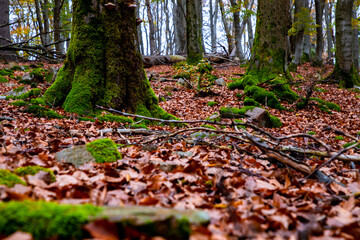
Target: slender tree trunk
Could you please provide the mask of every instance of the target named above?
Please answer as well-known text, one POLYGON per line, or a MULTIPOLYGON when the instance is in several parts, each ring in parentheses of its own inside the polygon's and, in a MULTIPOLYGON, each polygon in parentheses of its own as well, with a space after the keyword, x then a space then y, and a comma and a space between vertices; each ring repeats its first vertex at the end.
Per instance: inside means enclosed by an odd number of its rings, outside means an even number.
POLYGON ((105 6, 103 1, 73 0, 73 13, 72 36, 67 59, 59 72, 55 82, 44 94, 44 99, 55 106, 63 106, 65 111, 81 114, 92 114, 96 105, 110 106, 117 109, 149 116, 155 116, 166 119, 172 117, 158 106, 158 100, 151 88, 144 71, 142 64, 141 56, 136 48, 135 42, 137 37, 135 11, 129 6, 133 1, 118 1, 114 8, 110 5, 105 6))
POLYGON ((316 58, 314 62, 317 65, 321 66, 322 64, 322 57, 324 46, 323 27, 323 15, 325 3, 325 0, 315 0, 316 18, 316 26, 317 24, 316 31, 316 58))
POLYGON ((212 53, 216 53, 217 45, 216 41, 217 39, 217 35, 216 31, 217 27, 217 23, 218 7, 218 0, 215 0, 215 10, 213 10, 213 0, 210 0, 210 4, 209 2, 210 8, 210 26, 211 44, 211 51, 212 53))
MULTIPOLYGON (((301 56, 303 52, 303 48, 304 32, 304 27, 300 25, 299 29, 295 29, 297 30, 297 32, 295 36, 295 52, 293 62, 294 65, 296 66, 300 64, 301 56)), ((303 0, 296 0, 295 3, 295 16, 294 21, 295 23, 300 21, 298 17, 298 15, 305 6, 305 1, 303 0)))
MULTIPOLYGON (((142 35, 142 27, 140 23, 137 27, 137 32, 138 34, 137 41, 136 45, 137 43, 138 52, 139 50, 140 54, 144 54, 144 47, 142 35)), ((140 20, 140 4, 139 0, 135 0, 135 4, 138 6, 135 13, 137 20, 140 20)))
POLYGON ((61 16, 60 16, 63 3, 65 2, 61 0, 54 0, 53 21, 54 35, 55 49, 57 53, 63 54, 64 52, 64 44, 65 43, 61 42, 61 31, 60 33, 61 27, 61 16))
MULTIPOLYGON (((310 61, 311 53, 311 38, 309 34, 305 34, 304 37, 304 41, 303 52, 302 59, 303 59, 308 62, 310 61)), ((310 11, 312 7, 310 5, 309 0, 305 0, 305 7, 308 8, 310 14, 310 11)))
POLYGON ((340 80, 340 86, 350 88, 354 86, 354 84, 359 85, 359 79, 357 66, 354 65, 356 64, 354 61, 353 53, 355 49, 354 37, 354 32, 352 22, 354 0, 338 0, 336 7, 335 19, 336 31, 336 62, 333 74, 329 76, 340 80))
MULTIPOLYGON (((253 45, 254 36, 253 35, 253 30, 251 16, 248 16, 245 21, 246 21, 248 34, 248 39, 250 50, 252 49, 253 45)), ((254 3, 254 0, 249 1, 247 0, 246 1, 246 6, 247 10, 251 10, 254 3)))
POLYGON ((187 48, 187 61, 191 64, 193 64, 199 62, 202 58, 202 43, 201 39, 202 39, 201 33, 202 33, 199 19, 197 6, 201 0, 186 0, 186 19, 187 23, 186 26, 187 32, 186 30, 187 48))
POLYGON ((173 17, 175 32, 174 36, 175 48, 175 54, 182 55, 186 54, 186 25, 185 10, 186 12, 185 0, 173 0, 173 4, 174 8, 173 9, 173 13, 174 17, 173 17))
POLYGON ((146 10, 147 8, 147 14, 149 25, 149 31, 150 49, 150 55, 156 54, 155 53, 156 49, 155 32, 155 27, 152 13, 150 4, 150 0, 145 0, 146 10))
MULTIPOLYGON (((353 58, 354 66, 357 70, 359 67, 359 41, 358 30, 358 26, 355 24, 352 25, 353 33, 353 44, 354 48, 352 52, 353 54, 353 58)), ((357 8, 355 5, 353 8, 352 15, 352 19, 357 19, 357 8)))
POLYGON ((228 45, 228 54, 230 54, 233 50, 234 45, 233 41, 233 37, 231 32, 231 28, 226 18, 226 12, 224 6, 223 0, 218 0, 219 3, 222 20, 228 45))
POLYGON ((326 57, 330 60, 333 56, 332 47, 333 49, 333 32, 331 24, 331 13, 332 9, 330 1, 325 4, 325 17, 326 25, 327 43, 327 49, 328 57, 326 57))
MULTIPOLYGON (((240 61, 244 59, 241 42, 242 32, 243 32, 240 25, 240 17, 239 10, 235 10, 233 14, 234 30, 235 34, 235 56, 239 58, 240 60, 240 61)), ((230 0, 231 6, 234 9, 238 8, 237 7, 237 1, 235 0, 230 0)), ((245 21, 243 21, 242 25, 245 26, 245 21)))
POLYGON ((35 0, 35 5, 37 20, 40 33, 41 34, 40 37, 42 45, 45 46, 47 44, 44 32, 44 30, 42 22, 43 22, 42 19, 40 5, 39 0, 35 0))

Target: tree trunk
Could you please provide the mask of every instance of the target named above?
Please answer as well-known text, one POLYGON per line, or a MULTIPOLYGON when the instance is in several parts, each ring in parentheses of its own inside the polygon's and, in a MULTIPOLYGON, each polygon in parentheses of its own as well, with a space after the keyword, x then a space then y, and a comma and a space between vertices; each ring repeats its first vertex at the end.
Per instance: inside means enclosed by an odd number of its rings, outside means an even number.
MULTIPOLYGON (((304 26, 301 24, 299 24, 299 28, 295 30, 297 31, 297 32, 295 36, 295 52, 293 62, 294 65, 296 66, 300 64, 301 56, 303 52, 303 48, 304 32, 304 26)), ((295 23, 300 21, 298 17, 298 15, 305 6, 305 1, 303 0, 296 0, 295 3, 295 16, 294 21, 295 23)))
POLYGON ((65 43, 61 42, 61 31, 60 33, 61 27, 61 18, 60 14, 61 14, 62 5, 64 1, 58 0, 54 0, 53 20, 54 36, 55 48, 57 53, 63 54, 64 52, 64 44, 65 43))
POLYGON ((147 14, 149 25, 149 29, 150 51, 150 55, 156 54, 155 53, 156 49, 155 32, 155 27, 152 14, 150 3, 150 0, 145 0, 146 10, 147 8, 147 14))
MULTIPOLYGON (((9 20, 9 0, 0 0, 0 27, 1 25, 0 29, 0 46, 3 45, 7 45, 11 43, 10 29, 9 20)), ((0 59, 10 60, 14 60, 15 56, 16 55, 12 52, 8 51, 0 51, 0 59)))
POLYGON ((316 20, 316 57, 314 62, 316 66, 317 65, 321 66, 322 64, 322 57, 324 46, 323 27, 322 25, 323 21, 323 15, 325 3, 325 0, 315 0, 316 20))
POLYGON ((354 44, 353 37, 354 32, 352 28, 352 15, 354 0, 338 0, 336 7, 335 19, 336 31, 336 62, 333 74, 331 76, 340 81, 340 86, 350 88, 354 86, 354 84, 359 85, 359 79, 357 66, 355 66, 353 55, 353 52, 355 48, 354 44))
POLYGON ((329 61, 333 56, 332 47, 333 49, 333 30, 331 24, 331 15, 332 7, 330 2, 327 2, 325 5, 325 17, 326 25, 327 43, 327 50, 328 55, 327 57, 329 61))
MULTIPOLYGON (((304 42, 302 58, 303 60, 308 62, 310 61, 311 53, 311 43, 310 34, 305 34, 304 37, 304 42)), ((309 13, 310 13, 311 7, 309 4, 309 0, 305 0, 305 7, 309 9, 309 13)))
POLYGON ((187 59, 188 63, 193 64, 197 63, 198 62, 202 59, 202 55, 201 26, 199 26, 199 20, 197 4, 201 4, 198 2, 202 0, 186 0, 186 19, 187 23, 186 26, 187 32, 186 30, 187 48, 187 59))
MULTIPOLYGON (((353 34, 353 44, 354 48, 352 52, 353 54, 353 58, 354 66, 357 70, 359 67, 359 40, 358 31, 358 27, 356 24, 352 24, 353 34)), ((352 15, 353 13, 352 20, 357 19, 357 7, 355 6, 353 6, 353 8, 352 15)))
MULTIPOLYGON (((142 36, 142 27, 140 23, 137 27, 137 31, 138 35, 136 44, 139 52, 140 52, 140 54, 144 55, 144 46, 142 36)), ((137 20, 141 20, 140 17, 140 13, 139 8, 140 7, 136 8, 136 16, 137 20)), ((135 0, 135 4, 138 6, 140 6, 140 4, 139 0, 135 0)))
POLYGON ((249 70, 255 70, 268 72, 282 74, 286 71, 287 63, 287 49, 288 44, 287 39, 289 26, 287 26, 289 22, 289 14, 290 2, 287 0, 279 0, 273 1, 263 0, 259 0, 258 3, 257 18, 255 38, 253 49, 252 57, 249 70))
POLYGON ((224 4, 222 0, 218 0, 219 3, 222 20, 222 22, 224 26, 225 33, 228 45, 228 55, 232 52, 233 48, 233 37, 231 33, 231 27, 230 27, 228 22, 226 18, 226 12, 224 8, 224 4))
MULTIPOLYGON (((231 6, 233 9, 233 20, 235 36, 235 56, 239 58, 240 61, 244 59, 241 43, 241 38, 243 30, 241 29, 240 22, 240 17, 239 10, 237 10, 237 5, 238 5, 236 0, 230 0, 231 6)), ((245 21, 242 22, 243 26, 245 26, 245 21)))
POLYGON ((215 0, 215 10, 213 10, 213 0, 210 0, 209 4, 210 6, 210 26, 211 44, 211 51, 212 53, 216 53, 217 51, 217 42, 216 44, 217 36, 217 24, 218 6, 218 0, 215 0))
POLYGON ((93 0, 73 0, 73 11, 72 36, 67 59, 59 72, 55 82, 44 94, 44 99, 55 106, 63 106, 65 111, 81 114, 94 114, 95 105, 111 106, 116 109, 139 114, 167 119, 172 117, 158 106, 158 100, 151 88, 144 71, 140 55, 136 48, 135 42, 137 37, 135 10, 129 7, 133 2, 129 0, 120 1, 116 4, 109 4, 105 1, 93 0))
MULTIPOLYGON (((248 39, 250 50, 252 49, 253 45, 254 36, 253 35, 253 29, 252 25, 251 16, 248 16, 245 21, 246 21, 248 34, 248 39)), ((247 0, 246 2, 246 6, 247 10, 251 11, 252 9, 253 3, 254 5, 254 0, 249 1, 247 0)))
POLYGON ((175 54, 179 55, 183 55, 186 54, 186 22, 185 13, 186 9, 185 4, 185 0, 173 0, 174 10, 173 8, 175 34, 174 38, 175 44, 175 54))

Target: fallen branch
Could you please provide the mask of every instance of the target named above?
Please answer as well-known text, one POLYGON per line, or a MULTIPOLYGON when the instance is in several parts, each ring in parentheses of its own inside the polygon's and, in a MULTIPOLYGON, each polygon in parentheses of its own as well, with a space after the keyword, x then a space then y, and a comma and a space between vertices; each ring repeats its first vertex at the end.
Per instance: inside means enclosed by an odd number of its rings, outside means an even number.
MULTIPOLYGON (((284 146, 280 149, 283 151, 287 151, 301 153, 307 154, 309 155, 313 155, 321 157, 332 157, 337 154, 331 151, 330 155, 326 152, 315 150, 307 149, 303 149, 291 146, 284 146)), ((360 155, 342 155, 344 154, 337 156, 337 159, 344 161, 360 161, 360 155)))

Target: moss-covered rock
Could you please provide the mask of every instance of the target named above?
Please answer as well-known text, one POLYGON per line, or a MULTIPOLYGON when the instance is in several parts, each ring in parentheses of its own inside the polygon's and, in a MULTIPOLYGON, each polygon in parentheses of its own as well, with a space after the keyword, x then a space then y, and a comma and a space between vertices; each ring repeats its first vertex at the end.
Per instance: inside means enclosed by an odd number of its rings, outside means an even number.
POLYGON ((33 81, 40 82, 44 82, 44 74, 45 70, 41 68, 36 68, 30 72, 30 76, 32 80, 33 81))
POLYGON ((243 102, 244 106, 255 106, 259 107, 261 106, 260 103, 255 100, 254 99, 247 96, 246 96, 243 102))
POLYGON ((247 86, 245 89, 245 93, 256 101, 264 105, 265 106, 269 106, 269 107, 281 110, 285 109, 280 103, 278 99, 273 92, 270 92, 266 90, 263 88, 256 86, 247 86))
POLYGON ((1 69, 0 72, 0 76, 11 76, 13 73, 13 71, 9 69, 1 69))
POLYGON ((13 201, 8 202, 0 202, 0 234, 9 235, 17 231, 29 232, 35 240, 56 239, 70 240, 81 239, 85 237, 82 227, 101 211, 101 208, 90 205, 64 205, 52 202, 48 202, 38 201, 40 202, 28 201, 21 202, 13 201))
POLYGON ((282 124, 281 120, 277 117, 270 114, 271 127, 274 128, 282 127, 283 124, 282 124))
MULTIPOLYGON (((27 184, 20 178, 15 174, 11 172, 8 170, 4 169, 0 169, 0 185, 6 185, 6 186, 11 188, 12 187, 16 184, 20 184, 25 185, 27 184)), ((0 214, 2 217, 3 215, 0 214)), ((0 220, 1 222, 1 217, 0 220)), ((1 234, 1 230, 0 232, 1 234)))
POLYGON ((122 158, 121 155, 117 149, 117 145, 110 139, 108 138, 104 138, 106 139, 99 139, 92 142, 86 144, 86 148, 92 155, 97 163, 108 163, 117 161, 117 160, 122 158))
POLYGON ((228 107, 221 107, 220 109, 220 113, 221 117, 226 118, 236 118, 245 117, 245 113, 249 110, 251 110, 255 107, 253 106, 246 106, 242 108, 241 109, 233 107, 232 108, 228 107))
POLYGON ((41 105, 46 106, 46 103, 44 99, 42 98, 34 98, 36 99, 32 99, 31 98, 30 103, 36 105, 41 105))
POLYGON ((35 166, 37 165, 33 166, 20 167, 14 170, 14 173, 19 176, 34 175, 41 171, 50 173, 51 178, 51 182, 55 182, 56 180, 55 173, 54 175, 53 171, 47 168, 46 168, 39 166, 35 166))
POLYGON ((11 67, 10 70, 15 71, 21 71, 24 69, 22 67, 18 65, 15 65, 11 67))
POLYGON ((41 93, 41 89, 37 88, 34 88, 29 91, 20 95, 21 96, 15 97, 18 99, 27 99, 32 97, 36 97, 40 95, 41 93))

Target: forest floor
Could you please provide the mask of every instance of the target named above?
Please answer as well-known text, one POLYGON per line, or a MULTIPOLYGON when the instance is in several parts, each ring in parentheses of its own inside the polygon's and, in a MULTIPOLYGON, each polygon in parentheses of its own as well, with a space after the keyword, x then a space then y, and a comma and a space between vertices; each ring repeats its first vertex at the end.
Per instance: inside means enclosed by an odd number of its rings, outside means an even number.
MULTIPOLYGON (((236 136, 237 132, 233 127, 222 128, 214 124, 218 131, 215 135, 207 135, 200 140, 190 135, 200 130, 190 130, 151 142, 156 135, 145 136, 138 134, 122 135, 112 132, 101 134, 98 130, 128 126, 113 122, 81 121, 59 109, 54 109, 70 119, 37 118, 20 107, 10 105, 11 100, 0 100, 0 116, 12 118, 0 122, 0 169, 15 169, 22 166, 37 165, 52 169, 56 176, 56 182, 48 183, 41 174, 24 178, 26 186, 18 184, 11 188, 0 184, 0 201, 31 199, 53 201, 64 203, 127 206, 139 205, 183 209, 199 209, 207 212, 212 220, 206 228, 193 226, 191 239, 306 239, 354 239, 360 239, 360 187, 359 162, 336 159, 320 169, 335 181, 323 184, 317 179, 271 160, 267 155, 252 144, 236 136), (55 161, 55 153, 63 149, 93 141, 106 136, 119 144, 128 144, 118 150, 123 154, 123 159, 110 164, 88 164, 78 167, 62 162, 55 161), (164 165, 175 166, 170 172, 164 165)), ((295 111, 268 109, 271 114, 277 116, 284 125, 279 128, 264 128, 271 136, 278 137, 307 132, 328 146, 331 152, 339 152, 345 144, 353 141, 360 133, 360 92, 355 89, 341 89, 335 84, 318 84, 313 96, 338 104, 342 111, 323 112, 312 103, 303 109, 295 111), (340 131, 332 131, 329 126, 340 131)), ((195 90, 178 85, 176 81, 159 81, 160 77, 170 79, 175 73, 173 66, 156 66, 145 70, 157 78, 150 83, 156 94, 165 98, 159 105, 165 110, 183 120, 203 120, 219 111, 219 107, 243 107, 235 95, 243 90, 230 90, 225 86, 212 86, 215 96, 195 97, 195 90), (210 101, 218 102, 213 106, 207 106, 210 101)), ((317 69, 305 63, 293 74, 296 81, 302 81, 298 86, 292 86, 292 90, 303 96, 310 81, 318 74, 325 76, 331 72, 332 66, 317 69)), ((246 69, 238 66, 216 65, 212 73, 228 82, 239 74, 244 74, 246 69)), ((294 146, 327 152, 311 138, 297 137, 280 142, 282 146, 294 146)), ((299 154, 294 155, 313 169, 330 159, 312 155, 299 154)), ((0 95, 22 85, 11 78, 8 83, 0 83, 0 95)), ((148 129, 173 133, 181 129, 157 125, 148 129)), ((359 150, 353 147, 343 154, 359 156, 359 150)), ((44 92, 50 84, 43 83, 38 86, 44 92)), ((202 124, 190 124, 184 128, 198 127, 202 124)), ((14 76, 22 76, 23 71, 15 71, 14 76)), ((246 129, 252 134, 260 133, 250 128, 246 129)), ((285 107, 290 108, 290 104, 282 103, 285 107)))

